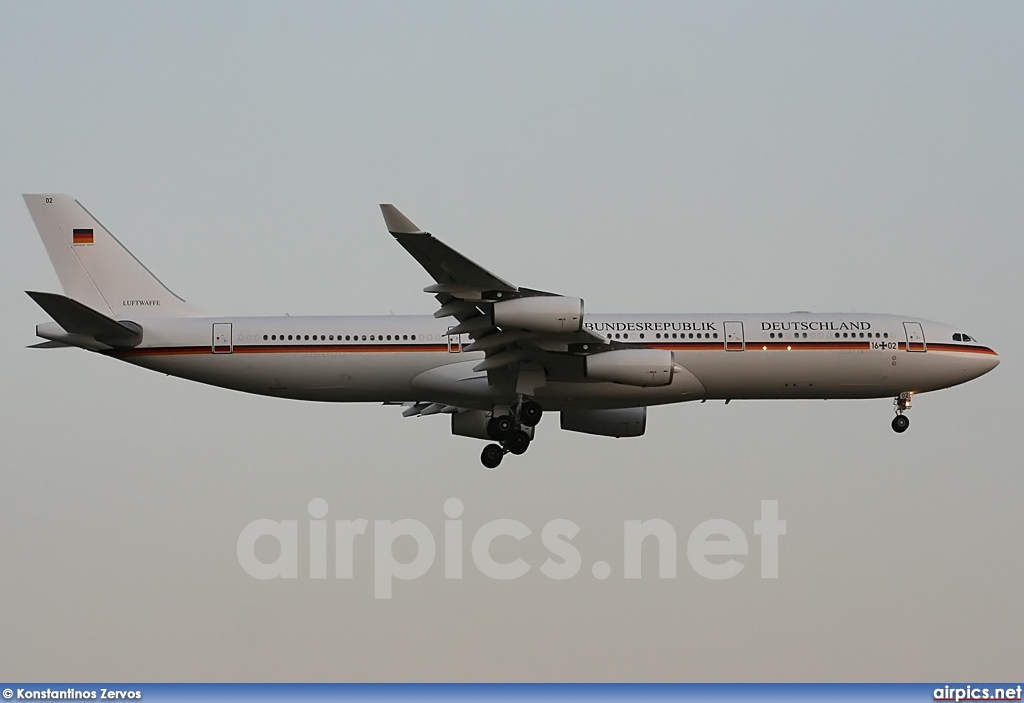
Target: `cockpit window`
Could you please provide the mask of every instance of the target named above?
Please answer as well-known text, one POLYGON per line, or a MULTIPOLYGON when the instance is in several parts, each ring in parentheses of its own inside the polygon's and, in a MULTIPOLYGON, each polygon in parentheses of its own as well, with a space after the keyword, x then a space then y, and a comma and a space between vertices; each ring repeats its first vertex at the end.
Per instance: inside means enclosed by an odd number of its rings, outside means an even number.
POLYGON ((966 334, 960 333, 954 333, 952 336, 953 341, 972 342, 977 342, 973 338, 966 334))

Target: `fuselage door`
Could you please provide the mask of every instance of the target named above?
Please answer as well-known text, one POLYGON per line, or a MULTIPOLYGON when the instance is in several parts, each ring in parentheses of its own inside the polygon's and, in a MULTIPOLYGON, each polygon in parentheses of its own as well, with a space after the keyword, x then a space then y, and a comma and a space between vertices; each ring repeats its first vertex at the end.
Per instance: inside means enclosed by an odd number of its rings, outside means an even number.
POLYGON ((454 326, 449 326, 448 331, 449 333, 447 337, 448 352, 453 353, 460 353, 462 350, 462 335, 452 335, 450 331, 454 329, 454 326))
POLYGON ((745 343, 743 325, 742 321, 724 321, 725 350, 730 351, 741 351, 745 349, 745 343))
POLYGON ((903 324, 905 329, 907 341, 907 351, 916 352, 926 352, 926 341, 921 323, 913 322, 904 322, 903 324))
POLYGON ((212 330, 212 349, 213 353, 233 353, 232 323, 214 323, 212 330))

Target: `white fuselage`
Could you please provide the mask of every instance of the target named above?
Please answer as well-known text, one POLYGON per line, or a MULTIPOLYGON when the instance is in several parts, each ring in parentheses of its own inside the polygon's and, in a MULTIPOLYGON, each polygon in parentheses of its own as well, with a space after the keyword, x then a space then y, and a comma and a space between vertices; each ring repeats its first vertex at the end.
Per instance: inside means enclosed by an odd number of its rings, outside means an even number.
MULTIPOLYGON (((993 350, 974 341, 964 341, 958 328, 915 318, 875 314, 802 312, 779 314, 702 314, 586 315, 584 327, 617 344, 669 349, 680 368, 668 386, 646 388, 598 381, 566 382, 551 379, 535 391, 536 399, 551 411, 576 406, 607 408, 653 405, 700 399, 870 398, 931 391, 966 382, 994 368, 1000 360, 993 350)), ((471 370, 484 359, 484 352, 465 352, 469 337, 448 337, 449 321, 423 316, 361 316, 287 317, 205 317, 144 319, 142 343, 133 349, 102 352, 149 369, 205 383, 268 396, 335 402, 395 402, 428 401, 482 409, 511 400, 510 391, 487 383, 487 373, 471 370)))
POLYGON ((391 203, 380 205, 387 231, 434 282, 423 289, 440 304, 433 316, 236 317, 204 315, 169 290, 72 196, 46 193, 23 196, 65 293, 26 291, 53 321, 36 327, 42 348, 76 346, 170 375, 254 394, 301 400, 403 404, 403 417, 449 413, 452 434, 493 441, 481 451, 481 464, 495 469, 506 454, 521 455, 528 449, 543 413, 557 411, 561 429, 611 437, 637 437, 646 432, 647 406, 698 400, 764 399, 895 398, 894 432, 906 431, 911 395, 960 384, 984 374, 1000 363, 995 351, 953 327, 910 317, 852 313, 586 315, 582 298, 521 287, 495 275, 413 223, 391 203))

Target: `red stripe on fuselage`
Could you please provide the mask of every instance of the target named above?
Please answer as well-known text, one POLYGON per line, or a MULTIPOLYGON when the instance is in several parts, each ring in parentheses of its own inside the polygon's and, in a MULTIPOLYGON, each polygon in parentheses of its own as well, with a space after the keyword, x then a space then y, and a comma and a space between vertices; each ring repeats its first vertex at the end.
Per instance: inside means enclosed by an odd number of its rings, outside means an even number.
MULTIPOLYGON (((233 349, 233 354, 263 354, 358 353, 433 353, 448 352, 447 344, 328 345, 236 345, 233 349)), ((766 342, 746 341, 746 351, 799 351, 871 350, 871 342, 862 341, 840 342, 805 342, 793 340, 786 342, 766 342)), ((102 353, 121 358, 143 356, 214 354, 211 346, 189 346, 185 347, 158 347, 123 350, 110 350, 102 353)), ((675 352, 702 351, 725 351, 724 343, 672 343, 635 344, 637 348, 647 347, 669 350, 675 352)), ((980 346, 928 343, 927 351, 997 355, 992 349, 980 346)), ((906 351, 905 341, 898 344, 900 351, 906 351)), ((221 346, 217 354, 225 354, 227 346, 221 346)))

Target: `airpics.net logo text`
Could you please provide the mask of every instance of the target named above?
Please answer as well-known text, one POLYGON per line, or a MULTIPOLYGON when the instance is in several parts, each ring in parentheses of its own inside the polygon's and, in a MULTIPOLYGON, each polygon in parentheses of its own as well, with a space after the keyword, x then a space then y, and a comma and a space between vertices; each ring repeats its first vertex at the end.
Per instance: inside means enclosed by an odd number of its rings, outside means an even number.
MULTIPOLYGON (((536 535, 524 522, 509 518, 490 520, 469 535, 463 524, 464 503, 456 497, 444 502, 444 534, 438 539, 427 525, 416 519, 373 520, 371 538, 369 519, 339 519, 333 521, 333 549, 329 548, 328 502, 316 497, 308 503, 309 521, 305 520, 300 541, 300 520, 257 519, 244 526, 237 539, 237 559, 246 574, 258 580, 299 578, 299 551, 306 551, 309 579, 326 579, 331 565, 334 579, 353 579, 356 551, 372 540, 374 598, 391 599, 395 581, 411 581, 426 575, 433 567, 441 549, 445 579, 463 579, 466 544, 474 567, 481 575, 497 580, 513 580, 524 576, 535 567, 520 556, 499 562, 492 553, 492 544, 501 537, 519 543, 536 535), (271 561, 262 561, 257 554, 257 542, 276 542, 277 556, 271 561), (394 552, 398 541, 414 543, 414 557, 401 561, 394 552)), ((708 519, 695 526, 685 540, 685 555, 693 572, 708 580, 732 579, 744 569, 751 550, 747 534, 737 523, 724 519, 708 519)), ((679 538, 674 525, 663 519, 623 520, 622 578, 639 580, 643 573, 642 552, 646 540, 656 541, 658 578, 676 579, 679 538)), ((570 519, 553 519, 539 530, 540 543, 549 554, 537 568, 542 575, 553 580, 568 580, 580 574, 584 560, 573 540, 582 529, 570 519)), ((779 577, 779 539, 786 534, 786 521, 779 518, 778 500, 762 500, 760 517, 753 520, 752 533, 759 544, 760 578, 774 579, 779 577)), ((612 576, 613 567, 606 561, 596 561, 590 570, 593 577, 602 581, 612 576)))

